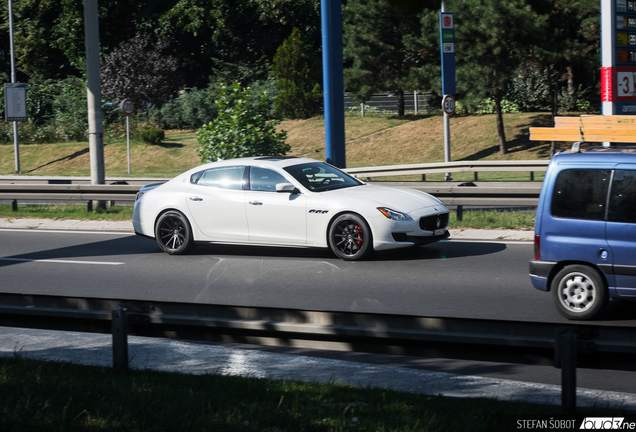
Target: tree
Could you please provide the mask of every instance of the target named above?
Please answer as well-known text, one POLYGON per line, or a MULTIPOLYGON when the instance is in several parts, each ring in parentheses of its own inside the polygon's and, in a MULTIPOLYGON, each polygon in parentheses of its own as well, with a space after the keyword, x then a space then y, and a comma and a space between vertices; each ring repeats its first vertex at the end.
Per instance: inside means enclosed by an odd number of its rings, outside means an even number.
MULTIPOLYGON (((16 67, 17 71, 22 74, 19 81, 25 81, 26 77, 41 82, 50 78, 63 78, 71 74, 77 74, 77 70, 69 63, 63 52, 50 42, 56 39, 53 23, 59 15, 59 11, 61 7, 60 0, 21 0, 14 2, 13 7, 14 40, 16 67)), ((8 10, 5 6, 2 10, 2 40, 9 42, 8 10), (6 40, 4 31, 6 29, 6 40)), ((9 61, 9 50, 7 46, 6 55, 9 61)), ((10 71, 9 67, 3 70, 10 71)))
POLYGON ((507 154, 507 145, 504 127, 501 103, 506 92, 508 83, 518 70, 519 66, 530 61, 539 36, 545 29, 546 16, 540 16, 523 0, 455 0, 452 7, 455 11, 456 39, 456 52, 462 54, 457 64, 458 88, 474 98, 485 99, 490 97, 494 99, 500 150, 501 154, 507 154))
POLYGON ((304 43, 299 29, 294 29, 291 34, 278 49, 273 61, 273 70, 276 80, 276 88, 280 91, 275 100, 276 110, 285 117, 293 119, 298 118, 309 118, 320 111, 322 95, 320 82, 322 78, 321 64, 315 53, 304 43))
POLYGON ((232 85, 221 85, 219 98, 216 102, 218 114, 216 119, 197 131, 197 136, 200 146, 197 151, 203 162, 213 162, 219 159, 264 155, 279 156, 285 155, 292 148, 284 142, 288 134, 284 131, 276 132, 277 121, 273 120, 268 121, 266 116, 267 106, 267 94, 262 92, 257 103, 250 103, 251 89, 242 87, 237 82, 232 85))
POLYGON ((157 42, 152 47, 150 35, 146 33, 139 33, 130 40, 122 43, 109 54, 103 56, 101 69, 103 90, 104 94, 117 99, 130 98, 143 110, 147 110, 151 105, 159 106, 178 89, 179 84, 175 76, 178 64, 177 58, 169 54, 169 39, 162 37, 157 38, 157 42))
POLYGON ((402 12, 394 8, 385 0, 349 0, 343 8, 343 45, 345 90, 355 92, 361 100, 366 100, 376 91, 394 91, 398 96, 398 115, 404 116, 404 89, 417 85, 413 73, 420 63, 422 56, 407 43, 409 38, 420 33, 419 14, 402 12))

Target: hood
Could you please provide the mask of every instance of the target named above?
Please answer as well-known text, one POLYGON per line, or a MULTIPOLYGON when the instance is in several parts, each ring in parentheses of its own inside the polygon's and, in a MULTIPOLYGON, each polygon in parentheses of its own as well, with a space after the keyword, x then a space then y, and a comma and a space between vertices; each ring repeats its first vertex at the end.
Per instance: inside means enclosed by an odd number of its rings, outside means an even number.
POLYGON ((324 192, 322 194, 326 197, 338 195, 350 198, 359 198, 376 202, 377 206, 385 206, 397 211, 408 212, 427 207, 434 206, 438 206, 440 211, 446 210, 445 206, 436 198, 426 193, 412 189, 365 184, 364 185, 324 192))

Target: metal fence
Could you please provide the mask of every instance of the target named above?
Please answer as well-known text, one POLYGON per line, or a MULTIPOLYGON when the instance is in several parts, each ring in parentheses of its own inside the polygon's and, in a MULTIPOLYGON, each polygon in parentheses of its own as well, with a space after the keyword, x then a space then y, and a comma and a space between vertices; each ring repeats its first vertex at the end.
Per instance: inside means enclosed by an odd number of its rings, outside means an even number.
POLYGON ((627 327, 572 323, 564 324, 442 317, 430 317, 373 313, 329 312, 310 310, 164 302, 16 294, 0 294, 0 326, 105 333, 113 334, 113 365, 118 371, 128 368, 127 335, 132 335, 201 341, 230 342, 363 352, 378 352, 516 363, 527 363, 553 365, 562 369, 562 404, 565 412, 572 412, 576 405, 576 367, 622 370, 636 370, 636 332, 627 327))
MULTIPOLYGON (((382 93, 373 94, 371 98, 362 104, 352 94, 346 93, 344 97, 345 112, 354 113, 358 113, 362 115, 371 114, 377 114, 398 113, 398 96, 396 92, 384 92, 382 93)), ((440 99, 431 91, 409 91, 405 90, 404 94, 405 112, 417 114, 424 114, 429 112, 434 109, 441 108, 440 99)))

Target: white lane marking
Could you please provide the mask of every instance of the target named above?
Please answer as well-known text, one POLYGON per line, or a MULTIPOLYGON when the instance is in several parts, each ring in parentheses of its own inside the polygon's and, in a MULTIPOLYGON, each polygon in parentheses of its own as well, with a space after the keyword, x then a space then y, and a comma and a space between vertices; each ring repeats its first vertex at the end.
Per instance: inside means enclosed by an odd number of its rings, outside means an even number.
POLYGON ((28 232, 51 233, 81 234, 89 234, 112 235, 132 236, 137 235, 133 232, 109 231, 92 231, 66 230, 60 230, 37 228, 27 228, 0 228, 0 232, 28 232))
POLYGON ((91 261, 68 260, 50 259, 32 259, 10 258, 0 257, 0 261, 4 260, 7 261, 32 262, 62 263, 65 264, 81 264, 104 265, 122 265, 126 263, 122 262, 113 262, 91 261))

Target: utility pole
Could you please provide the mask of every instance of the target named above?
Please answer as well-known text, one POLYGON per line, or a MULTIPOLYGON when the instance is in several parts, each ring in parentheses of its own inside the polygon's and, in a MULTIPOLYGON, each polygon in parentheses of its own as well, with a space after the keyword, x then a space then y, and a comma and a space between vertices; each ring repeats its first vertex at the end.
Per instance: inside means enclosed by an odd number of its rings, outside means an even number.
POLYGON ((321 15, 322 39, 324 109, 326 162, 340 168, 346 168, 344 109, 343 58, 341 0, 321 0, 321 15))
MULTIPOLYGON (((444 96, 443 103, 444 147, 445 162, 449 163, 451 158, 450 143, 450 117, 455 109, 455 100, 453 95, 455 94, 455 64, 454 19, 453 14, 446 12, 446 0, 441 0, 440 25, 440 39, 442 63, 442 92, 444 96)), ((451 181, 452 178, 450 173, 445 173, 445 181, 451 181)))
MULTIPOLYGON (((11 83, 16 83, 15 60, 14 42, 13 35, 13 25, 12 0, 8 0, 9 16, 10 38, 10 52, 11 74, 11 83)), ((18 125, 18 121, 13 121, 14 142, 15 168, 15 174, 21 174, 19 155, 19 146, 18 125)))
MULTIPOLYGON (((99 41, 99 21, 97 0, 84 0, 85 35, 86 43, 86 62, 88 107, 89 141, 91 184, 105 184, 105 175, 103 141, 103 122, 101 106, 101 87, 99 41)), ((99 208, 105 207, 105 201, 94 201, 93 206, 99 208)))

